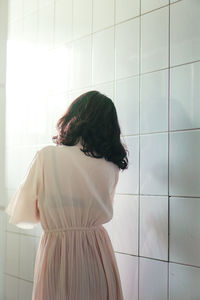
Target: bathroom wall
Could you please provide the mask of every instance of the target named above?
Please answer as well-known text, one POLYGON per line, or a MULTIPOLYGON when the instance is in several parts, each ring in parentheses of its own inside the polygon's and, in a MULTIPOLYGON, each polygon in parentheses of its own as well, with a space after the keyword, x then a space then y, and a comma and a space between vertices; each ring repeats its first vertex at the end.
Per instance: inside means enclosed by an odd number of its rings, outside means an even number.
MULTIPOLYGON (((7 201, 13 196, 36 150, 51 142, 51 137, 55 132, 55 124, 70 102, 81 93, 92 89, 96 89, 110 96, 116 104, 123 135, 130 153, 130 168, 121 174, 114 202, 114 217, 111 222, 104 225, 110 236, 115 252, 120 272, 125 300, 187 300, 200 299, 200 220, 200 117, 200 1, 194 0, 141 0, 9 0, 9 16, 7 64, 6 139, 6 183, 7 201)), ((4 300, 31 300, 31 295, 35 254, 41 232, 40 226, 33 230, 20 230, 7 223, 6 232, 5 289, 4 300)))
POLYGON ((6 92, 6 49, 7 27, 7 0, 0 0, 0 299, 3 299, 3 281, 4 277, 5 259, 5 222, 4 207, 6 199, 5 190, 5 106, 6 96, 5 98, 6 92))

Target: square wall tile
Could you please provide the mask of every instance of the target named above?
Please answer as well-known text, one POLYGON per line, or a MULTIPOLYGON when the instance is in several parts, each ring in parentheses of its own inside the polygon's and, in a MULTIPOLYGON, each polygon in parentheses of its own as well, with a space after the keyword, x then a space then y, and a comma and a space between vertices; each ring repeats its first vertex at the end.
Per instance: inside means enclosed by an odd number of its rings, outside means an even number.
POLYGON ((21 278, 32 281, 33 279, 34 268, 36 251, 36 244, 35 239, 36 238, 23 235, 20 235, 20 256, 19 261, 20 259, 19 266, 19 274, 21 278))
POLYGON ((200 202, 200 198, 187 198, 171 197, 170 200, 170 261, 198 266, 200 266, 200 258, 199 254, 200 248, 200 229, 199 224, 200 202))
POLYGON ((104 29, 105 28, 114 25, 114 14, 115 0, 100 0, 102 1, 97 0, 93 0, 93 32, 104 29))
POLYGON ((169 272, 170 270, 169 279, 169 294, 170 300, 179 300, 188 299, 186 300, 200 299, 200 288, 199 284, 200 280, 200 269, 198 268, 183 265, 170 263, 169 266, 170 267, 169 272))
POLYGON ((67 109, 70 103, 69 94, 63 93, 59 93, 61 94, 53 94, 48 96, 47 99, 46 111, 47 119, 47 131, 46 133, 50 136, 52 136, 54 133, 57 134, 56 125, 56 124, 58 120, 64 113, 67 109))
POLYGON ((113 214, 114 215, 112 224, 113 228, 110 233, 112 236, 113 246, 115 251, 134 255, 138 255, 138 196, 128 195, 115 195, 114 201, 113 214))
MULTIPOLYGON (((46 132, 47 115, 46 114, 46 100, 44 95, 42 94, 39 95, 38 90, 32 86, 28 92, 28 86, 24 87, 23 91, 12 89, 10 84, 7 92, 6 111, 10 113, 6 113, 6 148, 10 148, 9 152, 13 147, 14 149, 18 146, 30 146, 39 142, 41 143, 43 137, 46 132), (13 128, 13 121, 16 124, 13 128), (21 107, 23 107, 23 114, 21 108, 21 107), (16 98, 14 95, 16 91, 16 98), (37 108, 40 107, 40 109, 37 108), (23 125, 26 124, 26 126, 23 125)), ((18 162, 14 161, 15 165, 18 162)), ((19 178, 15 178, 16 181, 19 178)), ((35 83, 36 87, 38 85, 35 83)), ((6 156, 8 154, 6 151, 6 156)))
POLYGON ((170 37, 170 62, 171 66, 185 63, 195 61, 200 59, 200 2, 195 0, 186 0, 184 1, 180 1, 170 6, 171 11, 170 14, 170 32, 171 30, 170 37))
POLYGON ((140 190, 141 194, 162 195, 168 195, 168 133, 161 133, 159 134, 155 134, 143 135, 141 136, 140 153, 140 190))
POLYGON ((55 1, 53 0, 38 0, 39 8, 40 9, 53 3, 55 1))
MULTIPOLYGON (((12 47, 13 46, 11 41, 14 41, 17 49, 17 46, 19 46, 19 44, 15 41, 19 41, 18 42, 24 38, 23 33, 23 19, 19 19, 14 22, 10 23, 8 23, 8 37, 7 50, 10 43, 11 44, 11 49, 12 47)), ((8 52, 7 54, 7 62, 8 60, 8 52)))
POLYGON ((9 112, 6 116, 8 120, 8 128, 7 130, 12 132, 11 136, 14 138, 17 134, 19 139, 24 132, 30 134, 34 132, 40 135, 45 125, 45 110, 44 106, 46 89, 47 73, 50 68, 43 61, 44 56, 42 51, 40 52, 38 48, 28 46, 26 47, 21 45, 16 47, 16 53, 11 49, 12 44, 8 47, 10 48, 10 53, 8 67, 7 101, 6 105, 9 112), (43 66, 48 68, 44 72, 43 66), (12 125, 14 121, 15 123, 14 129, 12 125), (14 79, 14 75, 16 76, 16 80, 14 79), (23 114, 21 108, 21 107, 23 107, 23 114), (38 67, 40 71, 38 74, 38 67), (40 109, 37 108, 39 104, 40 109), (42 61, 40 59, 42 55, 42 61))
POLYGON ((139 77, 137 76, 138 77, 133 77, 117 81, 116 82, 116 91, 115 104, 117 111, 119 122, 121 129, 122 134, 124 135, 139 134, 139 77))
POLYGON ((9 22, 12 22, 22 18, 23 16, 23 0, 12 0, 8 1, 8 18, 9 22))
POLYGON ((90 34, 92 31, 92 0, 83 0, 85 1, 79 0, 74 0, 73 3, 73 38, 75 39, 80 37, 86 35, 90 34))
POLYGON ((39 11, 38 19, 39 17, 38 24, 38 40, 39 46, 44 47, 42 48, 48 49, 52 47, 53 45, 53 36, 54 16, 54 8, 52 3, 51 2, 48 6, 42 7, 39 11))
MULTIPOLYGON (((36 256, 39 249, 39 245, 41 241, 41 237, 36 237, 35 240, 35 250, 36 248, 35 253, 35 258, 36 260, 36 256)), ((35 267, 35 261, 34 263, 34 269, 35 267)))
POLYGON ((170 126, 171 130, 198 128, 200 127, 200 100, 199 102, 200 96, 200 87, 199 83, 200 73, 200 62, 189 64, 177 67, 171 69, 171 82, 170 105, 170 117, 171 115, 170 126))
POLYGON ((116 26, 116 77, 117 79, 126 77, 138 74, 139 72, 139 18, 137 18, 121 24, 120 24, 116 26))
POLYGON ((21 300, 21 298, 18 298, 19 288, 19 279, 16 278, 8 275, 5 275, 4 278, 4 300, 21 300))
POLYGON ((73 68, 73 45, 70 43, 65 46, 56 48, 50 52, 49 51, 49 55, 48 59, 51 63, 51 73, 49 74, 48 83, 49 86, 48 89, 50 93, 58 94, 69 91, 70 88, 72 88, 72 78, 74 73, 73 68))
POLYGON ((157 9, 164 6, 169 4, 169 0, 141 0, 141 13, 145 13, 152 10, 157 9))
POLYGON ((124 300, 137 300, 138 298, 138 257, 117 253, 115 253, 116 258, 118 266, 121 279, 124 300))
POLYGON ((140 268, 139 288, 140 300, 167 300, 168 298, 167 294, 168 274, 168 264, 164 262, 153 260, 151 259, 139 258, 140 260, 139 268, 140 268))
POLYGON ((100 32, 93 35, 93 67, 93 84, 97 84, 105 82, 114 80, 114 29, 112 28, 100 32))
POLYGON ((35 0, 25 0, 27 1, 23 1, 23 14, 24 16, 33 13, 31 12, 35 12, 38 8, 38 4, 37 2, 39 1, 35 0))
POLYGON ((140 99, 141 103, 140 110, 140 133, 146 133, 164 131, 168 131, 168 70, 163 70, 161 71, 155 72, 147 74, 141 76, 141 95, 140 99))
POLYGON ((19 186, 25 176, 28 169, 33 159, 36 152, 36 148, 34 147, 15 147, 11 148, 7 148, 6 151, 6 188, 16 190, 19 186))
MULTIPOLYGON (((10 232, 17 233, 21 232, 20 231, 19 227, 18 227, 11 223, 9 223, 9 217, 10 219, 9 214, 8 216, 5 212, 6 224, 6 230, 10 232)), ((8 204, 11 199, 11 198, 7 201, 6 205, 8 204)), ((12 192, 12 198, 14 195, 15 191, 12 192)))
POLYGON ((94 90, 93 87, 88 87, 86 88, 85 88, 74 90, 73 91, 69 93, 69 105, 78 97, 84 93, 90 91, 94 90))
POLYGON ((169 8, 165 7, 158 10, 148 14, 142 16, 141 19, 141 72, 147 72, 157 70, 168 67, 168 42, 169 28, 168 24, 169 8))
POLYGON ((19 232, 26 235, 27 236, 35 236, 40 237, 43 231, 42 227, 40 223, 36 224, 34 228, 30 229, 26 230, 28 229, 23 229, 19 228, 19 232))
POLYGON ((72 31, 73 27, 72 26, 73 22, 72 7, 72 0, 58 0, 56 1, 55 2, 55 17, 54 23, 55 21, 54 28, 54 46, 59 46, 57 45, 63 44, 72 40, 72 31))
POLYGON ((19 235, 15 233, 13 233, 7 232, 6 239, 6 256, 5 269, 6 273, 10 274, 11 275, 18 276, 19 272, 19 235), (12 250, 15 249, 15 251, 12 250))
MULTIPOLYGON (((45 103, 45 98, 41 87, 46 80, 46 77, 41 77, 42 69, 36 77, 36 70, 38 66, 38 62, 36 62, 36 55, 33 50, 33 48, 31 52, 30 47, 21 47, 16 51, 19 55, 17 59, 20 63, 19 62, 8 71, 17 75, 16 81, 20 85, 13 84, 13 74, 9 77, 8 82, 9 80, 7 91, 8 91, 6 104, 9 112, 6 116, 8 126, 5 130, 10 131, 12 137, 16 137, 17 134, 19 138, 26 132, 27 134, 29 140, 30 138, 29 134, 38 133, 40 136, 45 127, 45 117, 46 119, 44 103, 45 103), (42 95, 38 95, 40 90, 42 95), (38 78, 41 78, 40 84, 38 78), (38 110, 38 104, 41 107, 38 110), (15 125, 13 129, 13 121, 15 125), (21 108, 21 107, 23 107, 23 113, 21 108), (40 101, 42 97, 42 101, 40 101)), ((11 59, 12 63, 14 61, 11 59)), ((38 137, 33 137, 36 139, 38 137)), ((32 141, 33 143, 36 141, 32 141)))
MULTIPOLYGON (((40 238, 43 232, 43 227, 42 229, 41 223, 37 224, 35 227, 35 231, 34 235, 40 238)), ((36 249, 37 251, 37 248, 36 249)))
POLYGON ((116 0, 116 23, 132 18, 138 16, 140 13, 140 1, 138 0, 116 0))
POLYGON ((140 256, 144 256, 164 260, 168 260, 168 196, 163 197, 159 196, 140 196, 140 256))
POLYGON ((92 89, 95 90, 96 90, 110 98, 114 103, 114 83, 112 82, 104 84, 100 84, 92 86, 92 89))
POLYGON ((19 299, 27 300, 31 300, 32 296, 33 284, 30 282, 23 280, 19 280, 19 299))
POLYGON ((122 138, 122 143, 125 143, 129 152, 128 156, 129 162, 129 164, 128 169, 124 170, 125 171, 120 171, 118 184, 117 185, 116 189, 116 193, 125 194, 138 194, 139 192, 139 137, 137 136, 131 136, 123 139, 122 138))
POLYGON ((115 247, 114 245, 115 241, 115 229, 114 214, 113 217, 109 222, 105 223, 102 225, 107 232, 107 233, 109 237, 114 251, 115 251, 114 247, 115 247))
POLYGON ((184 132, 170 132, 170 164, 169 171, 170 169, 169 184, 169 189, 170 195, 183 196, 189 196, 200 197, 200 155, 199 157, 200 149, 200 130, 192 130, 184 132))
POLYGON ((92 81, 92 45, 91 36, 75 41, 73 47, 73 72, 71 73, 72 79, 72 86, 75 90, 75 88, 79 88, 91 85, 92 81))
POLYGON ((38 32, 37 29, 38 16, 37 12, 30 14, 25 17, 24 18, 24 25, 23 30, 24 36, 24 40, 26 44, 26 46, 30 46, 29 50, 31 51, 31 47, 33 51, 34 46, 32 45, 37 45, 38 32))
POLYGON ((6 59, 6 82, 7 86, 10 90, 8 88, 8 95, 13 93, 12 92, 10 86, 12 83, 12 89, 16 89, 20 86, 22 86, 22 82, 20 82, 20 81, 22 74, 22 66, 24 69, 24 62, 22 65, 22 58, 25 51, 26 47, 23 47, 24 51, 24 52, 23 52, 21 44, 19 41, 25 38, 23 30, 23 23, 21 20, 12 23, 8 25, 8 35, 6 59), (20 75, 20 80, 17 76, 17 73, 19 77, 19 73, 20 75), (13 48, 13 44, 14 46, 14 51, 13 48))

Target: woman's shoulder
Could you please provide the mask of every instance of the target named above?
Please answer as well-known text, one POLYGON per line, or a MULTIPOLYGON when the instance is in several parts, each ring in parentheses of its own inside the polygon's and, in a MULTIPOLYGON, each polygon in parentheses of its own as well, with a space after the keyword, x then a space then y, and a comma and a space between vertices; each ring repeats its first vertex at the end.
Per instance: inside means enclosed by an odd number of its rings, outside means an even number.
POLYGON ((43 160, 48 157, 52 156, 54 152, 55 153, 57 150, 58 146, 53 144, 48 144, 38 149, 37 153, 39 157, 43 160))
POLYGON ((39 155, 40 154, 44 154, 43 153, 51 151, 58 146, 50 144, 49 144, 48 144, 44 146, 38 150, 39 155))
POLYGON ((39 157, 40 156, 44 156, 53 155, 51 154, 56 153, 58 156, 58 153, 67 152, 69 156, 70 151, 72 154, 76 152, 71 150, 74 150, 71 148, 75 148, 77 147, 73 147, 64 145, 50 144, 48 144, 44 146, 38 150, 39 157))

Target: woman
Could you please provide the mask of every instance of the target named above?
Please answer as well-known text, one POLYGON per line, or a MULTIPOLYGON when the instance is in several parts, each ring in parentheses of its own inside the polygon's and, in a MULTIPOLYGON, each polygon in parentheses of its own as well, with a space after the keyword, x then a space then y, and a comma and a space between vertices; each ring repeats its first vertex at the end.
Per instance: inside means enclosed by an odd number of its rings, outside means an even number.
POLYGON ((113 199, 120 169, 125 170, 128 165, 127 152, 120 140, 120 129, 115 107, 112 100, 97 91, 91 91, 83 94, 74 100, 66 112, 59 120, 57 124, 58 135, 53 137, 53 141, 57 144, 46 146, 37 152, 27 174, 6 210, 10 217, 9 222, 23 228, 29 228, 39 222, 44 230, 41 237, 36 257, 34 275, 34 282, 32 300, 123 300, 121 283, 113 248, 106 230, 102 225, 113 218, 113 199))

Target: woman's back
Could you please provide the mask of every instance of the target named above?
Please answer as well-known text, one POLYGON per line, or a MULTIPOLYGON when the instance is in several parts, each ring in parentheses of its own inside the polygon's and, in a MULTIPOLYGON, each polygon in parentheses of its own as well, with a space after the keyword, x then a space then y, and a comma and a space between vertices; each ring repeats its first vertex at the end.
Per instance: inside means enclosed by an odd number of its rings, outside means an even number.
POLYGON ((113 217, 113 208, 112 203, 113 199, 114 189, 118 179, 119 169, 116 165, 103 159, 99 159, 87 156, 80 150, 81 144, 79 143, 74 146, 64 146, 66 145, 56 146, 52 145, 45 147, 39 151, 41 168, 42 168, 42 176, 43 186, 41 187, 38 202, 40 213, 40 219, 43 229, 52 228, 50 229, 73 226, 94 226, 108 222, 113 217))

